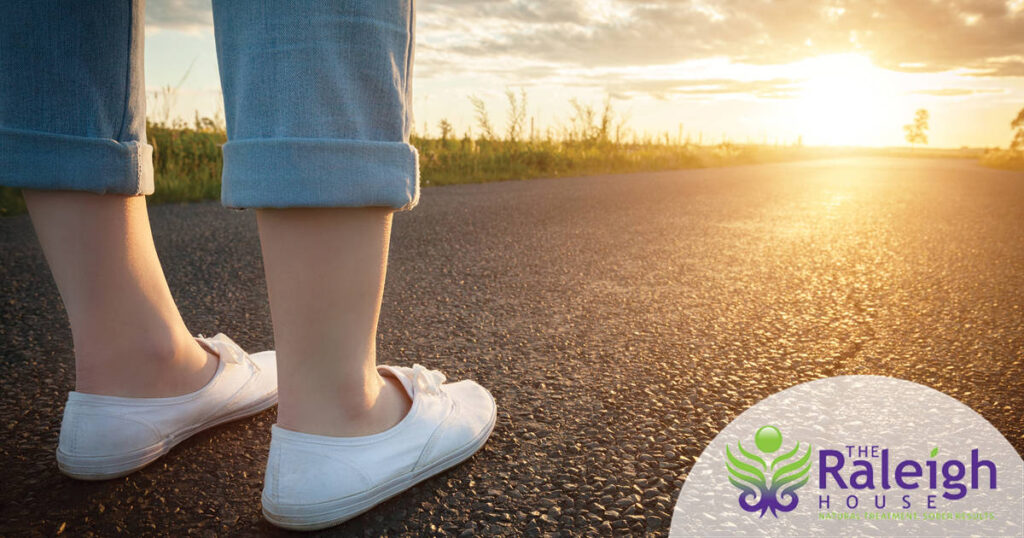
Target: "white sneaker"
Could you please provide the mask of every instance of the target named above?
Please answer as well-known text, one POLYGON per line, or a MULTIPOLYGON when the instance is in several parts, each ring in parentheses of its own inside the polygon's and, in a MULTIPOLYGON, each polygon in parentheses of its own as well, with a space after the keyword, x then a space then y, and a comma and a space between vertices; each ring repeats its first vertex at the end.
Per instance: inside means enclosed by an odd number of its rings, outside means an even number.
POLYGON ((209 382, 196 392, 179 396, 159 398, 130 398, 70 392, 65 409, 57 452, 59 469, 66 475, 83 480, 99 480, 119 477, 144 467, 169 451, 172 447, 196 433, 216 425, 259 413, 277 403, 277 380, 275 351, 266 351, 250 356, 225 335, 219 334, 212 338, 196 338, 201 345, 220 359, 217 371, 209 382))
POLYGON ((400 381, 410 396, 412 404, 407 416, 391 429, 373 435, 357 437, 334 437, 301 433, 274 426, 262 499, 263 513, 267 520, 280 527, 296 530, 315 530, 332 526, 352 518, 421 481, 452 467, 467 459, 483 446, 494 428, 496 416, 496 404, 489 392, 471 380, 445 384, 445 375, 416 364, 413 368, 378 366, 382 375, 392 375, 400 381))

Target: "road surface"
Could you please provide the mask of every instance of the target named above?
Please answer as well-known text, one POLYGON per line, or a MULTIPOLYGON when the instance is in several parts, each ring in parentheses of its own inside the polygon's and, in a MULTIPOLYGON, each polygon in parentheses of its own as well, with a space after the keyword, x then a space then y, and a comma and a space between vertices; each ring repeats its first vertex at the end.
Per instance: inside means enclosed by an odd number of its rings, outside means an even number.
MULTIPOLYGON (((461 534, 641 531, 666 533, 673 505, 689 467, 714 435, 739 413, 768 395, 803 381, 844 374, 888 374, 934 387, 962 400, 995 424, 1019 451, 1024 451, 1024 174, 987 170, 963 160, 852 159, 713 169, 426 188, 419 208, 396 218, 379 338, 381 361, 443 369, 451 380, 472 377, 491 389, 500 404, 497 428, 488 445, 474 458, 334 530, 333 534, 461 534)), ((66 392, 73 387, 72 340, 57 293, 26 217, 0 219, 0 352, 0 534, 77 535, 277 535, 261 518, 259 501, 273 411, 199 434, 141 473, 103 483, 80 483, 59 475, 53 456, 66 392)), ((206 203, 152 207, 152 225, 169 282, 189 327, 197 333, 225 332, 250 351, 273 345, 254 215, 206 203)))

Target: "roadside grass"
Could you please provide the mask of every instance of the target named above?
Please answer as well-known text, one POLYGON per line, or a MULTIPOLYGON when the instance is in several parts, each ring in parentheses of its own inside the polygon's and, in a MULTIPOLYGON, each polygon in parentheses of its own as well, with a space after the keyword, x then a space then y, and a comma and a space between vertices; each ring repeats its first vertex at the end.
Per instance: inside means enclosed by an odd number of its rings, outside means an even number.
MULTIPOLYGON (((218 199, 220 195, 220 180, 222 167, 221 146, 227 138, 222 130, 199 124, 189 127, 181 125, 171 126, 150 123, 147 128, 147 140, 154 148, 155 193, 147 198, 152 203, 185 202, 218 199)), ((19 189, 0 187, 0 216, 17 215, 27 211, 19 189)))
MULTIPOLYGON (((482 98, 468 96, 476 117, 475 134, 471 129, 459 138, 447 118, 438 123, 439 137, 412 135, 410 141, 420 154, 420 179, 423 186, 540 178, 730 166, 800 160, 860 156, 928 158, 966 158, 978 160, 983 166, 1024 171, 1024 155, 1021 151, 963 148, 959 149, 832 147, 805 147, 800 141, 790 144, 742 144, 727 140, 714 144, 703 143, 703 134, 694 141, 679 124, 678 134, 641 135, 627 125, 627 118, 614 110, 610 96, 598 107, 570 98, 570 116, 560 124, 540 131, 534 129, 534 117, 528 116, 527 93, 522 87, 518 93, 506 88, 507 118, 502 127, 494 124, 482 98)), ((158 120, 147 122, 147 139, 154 149, 155 193, 148 198, 152 204, 219 199, 222 164, 221 147, 226 141, 224 115, 219 111, 212 117, 201 117, 197 111, 191 123, 171 115, 180 85, 164 87, 153 93, 149 106, 158 120)), ((0 216, 24 213, 26 208, 19 190, 0 186, 0 216)), ((1016 136, 1024 140, 1024 109, 1011 126, 1019 130, 1016 136)))
POLYGON ((700 146, 689 144, 641 143, 616 143, 608 141, 517 141, 463 138, 458 140, 415 137, 411 140, 420 153, 421 182, 424 186, 552 177, 580 176, 613 173, 711 167, 772 162, 808 158, 814 150, 797 146, 765 146, 724 143, 713 146, 700 146))
POLYGON ((993 149, 985 152, 980 160, 981 164, 988 167, 1007 170, 1024 171, 1024 151, 1017 151, 1006 149, 993 149))
POLYGON ((217 199, 220 195, 220 183, 222 167, 221 147, 227 139, 225 133, 218 129, 175 128, 150 124, 147 130, 147 138, 154 148, 155 193, 148 198, 153 203, 184 202, 217 199))
POLYGON ((0 216, 18 215, 26 212, 24 201, 19 189, 12 188, 4 186, 0 186, 0 216))
MULTIPOLYGON (((411 142, 420 152, 421 185, 427 186, 523 179, 724 166, 773 162, 809 158, 821 154, 821 150, 796 146, 744 145, 727 142, 711 146, 648 141, 614 142, 603 138, 560 140, 549 138, 536 140, 512 140, 493 138, 434 138, 413 136, 411 142)), ((183 125, 149 124, 147 133, 148 141, 154 148, 155 193, 149 197, 151 203, 184 202, 219 199, 222 166, 221 147, 226 139, 223 130, 198 123, 192 126, 183 125)), ((18 189, 0 187, 0 215, 15 215, 26 211, 18 189)))
MULTIPOLYGON (((714 167, 854 156, 941 157, 981 158, 983 164, 1004 168, 1020 167, 1022 162, 991 151, 983 155, 980 150, 950 150, 887 148, 821 148, 790 145, 739 144, 728 141, 712 145, 702 145, 668 138, 616 141, 606 135, 606 131, 589 129, 563 133, 558 137, 518 139, 493 135, 457 138, 448 136, 444 138, 413 136, 411 141, 420 153, 421 182, 424 186, 539 178, 714 167)), ((223 129, 212 122, 197 119, 195 124, 148 124, 148 140, 154 147, 156 191, 149 199, 153 203, 184 202, 219 199, 222 166, 221 147, 226 139, 223 129)), ((0 187, 0 215, 15 215, 26 211, 18 189, 0 187)))

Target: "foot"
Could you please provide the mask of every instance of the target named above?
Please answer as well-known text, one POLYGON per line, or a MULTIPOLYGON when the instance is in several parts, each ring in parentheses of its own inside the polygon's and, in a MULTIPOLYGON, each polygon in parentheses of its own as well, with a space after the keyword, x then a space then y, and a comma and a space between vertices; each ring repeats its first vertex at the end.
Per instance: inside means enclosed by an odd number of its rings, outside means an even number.
POLYGON ((264 515, 268 521, 283 528, 297 530, 316 530, 339 524, 426 479, 466 460, 483 446, 493 430, 496 417, 496 404, 488 391, 473 381, 466 380, 455 383, 445 383, 445 375, 417 365, 412 368, 380 366, 379 371, 399 383, 412 403, 408 413, 393 427, 372 435, 343 437, 309 434, 274 426, 262 500, 264 515))
POLYGON ((179 396, 155 398, 135 398, 70 392, 65 409, 57 452, 58 465, 65 475, 84 480, 98 480, 120 477, 146 466, 195 433, 219 424, 256 414, 276 404, 277 400, 276 358, 273 350, 249 356, 224 334, 210 338, 197 338, 198 343, 217 358, 216 371, 208 382, 198 390, 179 396))

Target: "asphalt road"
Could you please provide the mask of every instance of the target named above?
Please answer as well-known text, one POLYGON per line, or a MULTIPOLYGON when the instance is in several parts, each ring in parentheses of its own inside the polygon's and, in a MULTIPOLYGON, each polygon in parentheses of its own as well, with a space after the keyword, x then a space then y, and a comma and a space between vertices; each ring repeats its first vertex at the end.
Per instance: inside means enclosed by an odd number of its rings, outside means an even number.
MULTIPOLYGON (((1024 174, 987 170, 960 160, 856 159, 702 170, 427 188, 419 209, 397 216, 380 331, 381 361, 443 369, 451 380, 472 377, 491 389, 499 403, 499 420, 490 444, 467 463, 420 485, 330 533, 347 534, 579 533, 586 529, 666 533, 675 499, 694 458, 732 418, 764 397, 803 381, 844 374, 886 374, 922 383, 955 396, 980 412, 1024 453, 1024 174)), ((259 501, 273 411, 200 434, 139 474, 103 483, 81 483, 59 475, 53 456, 66 392, 73 387, 71 338, 63 310, 26 217, 0 219, 0 428, 0 535, 227 535, 278 534, 261 519, 259 501)), ((272 333, 253 214, 206 204, 156 206, 150 210, 159 251, 173 292, 191 330, 207 334, 224 331, 250 351, 271 347, 272 333)))

